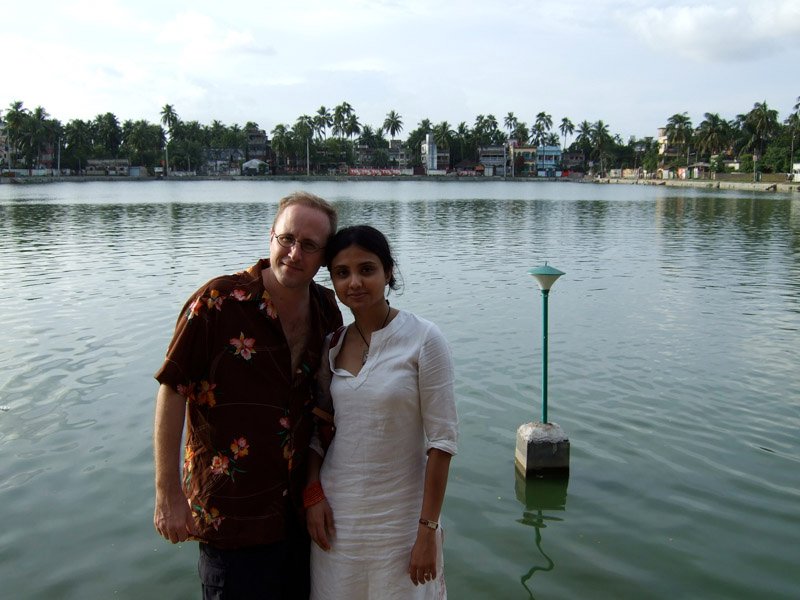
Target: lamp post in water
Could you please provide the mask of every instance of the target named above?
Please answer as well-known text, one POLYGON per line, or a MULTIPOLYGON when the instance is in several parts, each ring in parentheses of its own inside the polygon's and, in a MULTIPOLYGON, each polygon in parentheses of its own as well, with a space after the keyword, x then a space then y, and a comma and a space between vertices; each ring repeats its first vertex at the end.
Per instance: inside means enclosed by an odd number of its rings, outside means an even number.
POLYGON ((527 272, 536 279, 542 294, 542 423, 548 423, 547 402, 548 362, 548 304, 549 292, 552 286, 558 278, 565 273, 550 266, 545 263, 546 265, 531 269, 527 272))
POLYGON ((518 428, 515 458, 515 466, 525 477, 534 476, 540 477, 549 476, 558 476, 569 472, 569 440, 559 425, 548 421, 547 389, 548 377, 548 301, 550 288, 564 272, 550 266, 546 264, 528 271, 528 273, 536 279, 542 294, 542 422, 525 423, 518 428))

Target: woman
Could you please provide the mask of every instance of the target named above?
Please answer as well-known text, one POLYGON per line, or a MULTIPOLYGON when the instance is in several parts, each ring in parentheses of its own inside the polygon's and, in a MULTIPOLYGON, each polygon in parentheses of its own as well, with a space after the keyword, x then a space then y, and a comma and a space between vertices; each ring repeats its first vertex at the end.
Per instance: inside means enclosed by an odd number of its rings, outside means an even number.
POLYGON ((457 420, 454 397, 454 373, 449 347, 437 326, 410 313, 390 307, 384 295, 386 288, 396 289, 395 266, 386 237, 373 227, 363 225, 341 229, 326 246, 326 261, 338 299, 352 311, 355 322, 333 334, 323 368, 328 365, 336 433, 325 455, 310 452, 309 482, 304 495, 309 533, 314 541, 311 560, 312 598, 316 600, 384 598, 389 599, 446 598, 442 564, 442 533, 439 520, 451 458, 456 452, 457 420))

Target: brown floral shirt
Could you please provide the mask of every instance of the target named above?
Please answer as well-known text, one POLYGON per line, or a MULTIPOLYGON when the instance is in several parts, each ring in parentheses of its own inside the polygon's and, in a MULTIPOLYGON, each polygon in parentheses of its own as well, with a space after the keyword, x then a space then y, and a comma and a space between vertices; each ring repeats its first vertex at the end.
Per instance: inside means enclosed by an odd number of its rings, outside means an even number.
POLYGON ((276 542, 285 538, 287 511, 301 508, 306 468, 305 462, 312 426, 311 420, 313 377, 318 368, 324 335, 343 324, 332 290, 310 283, 311 319, 309 340, 298 371, 292 373, 290 350, 274 306, 262 283, 262 270, 269 267, 269 259, 263 259, 246 271, 213 279, 197 291, 184 306, 164 363, 154 377, 179 392, 187 400, 187 431, 182 483, 191 505, 202 539, 224 549, 276 542))

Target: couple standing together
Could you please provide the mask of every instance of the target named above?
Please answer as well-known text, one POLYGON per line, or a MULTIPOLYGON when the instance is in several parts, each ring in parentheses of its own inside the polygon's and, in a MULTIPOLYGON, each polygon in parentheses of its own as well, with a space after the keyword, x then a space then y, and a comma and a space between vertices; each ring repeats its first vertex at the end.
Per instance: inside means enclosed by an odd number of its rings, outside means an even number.
POLYGON ((457 424, 452 356, 437 326, 408 312, 389 306, 386 289, 396 289, 396 265, 384 234, 366 224, 337 230, 337 213, 329 203, 309 193, 297 192, 280 201, 269 238, 269 256, 245 271, 212 279, 189 298, 181 313, 163 365, 155 375, 159 382, 154 433, 156 498, 154 524, 159 533, 174 544, 189 539, 200 541, 199 572, 204 598, 412 599, 445 598, 440 520, 451 456, 456 453, 457 424), (352 312, 354 321, 345 328, 332 291, 313 282, 314 275, 326 264, 338 299, 352 312), (179 462, 185 427, 185 445, 182 469, 179 462))

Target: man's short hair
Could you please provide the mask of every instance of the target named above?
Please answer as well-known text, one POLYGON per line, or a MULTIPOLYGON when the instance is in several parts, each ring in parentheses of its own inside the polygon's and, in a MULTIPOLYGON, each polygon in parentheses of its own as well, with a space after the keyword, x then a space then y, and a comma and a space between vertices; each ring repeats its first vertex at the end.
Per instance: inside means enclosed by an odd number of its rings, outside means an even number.
POLYGON ((278 219, 284 210, 293 205, 304 205, 322 211, 328 217, 330 225, 330 231, 327 237, 329 238, 336 233, 338 224, 338 215, 336 209, 329 202, 314 194, 303 191, 297 191, 288 195, 280 200, 273 224, 273 229, 278 219))

